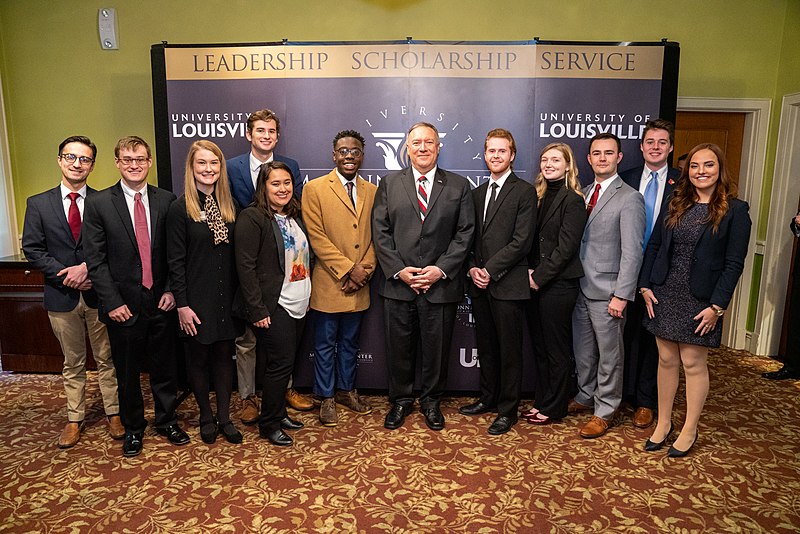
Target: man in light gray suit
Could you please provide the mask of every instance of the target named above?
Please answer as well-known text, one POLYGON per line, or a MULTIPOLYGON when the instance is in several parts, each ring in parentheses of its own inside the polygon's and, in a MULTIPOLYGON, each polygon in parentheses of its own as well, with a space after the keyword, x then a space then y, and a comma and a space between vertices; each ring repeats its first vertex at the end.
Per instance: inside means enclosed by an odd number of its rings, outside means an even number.
POLYGON ((578 382, 578 393, 569 406, 569 412, 593 411, 594 415, 579 432, 583 438, 597 438, 606 433, 620 404, 622 395, 624 353, 623 336, 626 302, 634 300, 638 275, 643 256, 643 241, 646 216, 643 198, 636 190, 624 183, 617 173, 617 167, 623 156, 619 139, 611 133, 600 133, 591 140, 588 160, 595 174, 595 181, 584 189, 588 216, 581 244, 580 257, 585 274, 580 283, 580 291, 573 315, 573 341, 578 382))

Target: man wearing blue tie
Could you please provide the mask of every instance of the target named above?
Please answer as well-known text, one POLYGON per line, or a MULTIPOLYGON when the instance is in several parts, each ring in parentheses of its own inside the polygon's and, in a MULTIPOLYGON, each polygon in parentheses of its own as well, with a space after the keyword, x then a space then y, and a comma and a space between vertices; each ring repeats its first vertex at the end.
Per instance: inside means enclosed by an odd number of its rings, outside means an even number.
MULTIPOLYGON (((646 248, 659 214, 666 213, 671 194, 681 172, 668 166, 667 158, 673 150, 674 126, 672 122, 662 119, 647 121, 640 143, 645 164, 620 174, 623 181, 641 193, 645 202, 646 223, 643 243, 646 248)), ((633 423, 636 427, 645 428, 651 425, 654 420, 654 410, 657 405, 657 382, 658 352, 654 336, 641 326, 643 316, 646 311, 641 296, 637 294, 625 327, 624 336, 625 354, 623 398, 635 408, 633 423)))

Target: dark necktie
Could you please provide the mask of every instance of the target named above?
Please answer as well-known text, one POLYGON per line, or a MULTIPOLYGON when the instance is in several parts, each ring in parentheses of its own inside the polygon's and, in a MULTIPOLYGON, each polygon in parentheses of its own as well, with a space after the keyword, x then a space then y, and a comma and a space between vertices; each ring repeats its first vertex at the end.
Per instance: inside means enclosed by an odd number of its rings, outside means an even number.
POLYGON ((70 205, 68 211, 68 221, 74 240, 77 242, 79 238, 81 229, 81 218, 79 209, 77 204, 77 200, 80 196, 80 194, 76 192, 70 192, 68 196, 70 200, 70 205))
POLYGON ((424 186, 426 185, 427 179, 425 176, 421 176, 418 180, 418 201, 420 210, 420 214, 422 222, 424 222, 427 212, 428 196, 424 186))
POLYGON ((590 215, 596 204, 598 199, 600 190, 601 188, 601 184, 597 184, 587 206, 587 216, 590 215))
POLYGON ((134 196, 134 226, 137 243, 142 266, 142 286, 149 290, 153 284, 151 259, 150 238, 148 230, 147 221, 145 210, 141 197, 141 193, 136 192, 134 196))
POLYGON ((499 187, 496 182, 491 184, 491 188, 489 200, 486 209, 484 216, 484 226, 485 226, 490 215, 493 211, 494 206, 496 202, 497 192, 499 187))
POLYGON ((355 201, 353 196, 353 192, 354 184, 352 180, 348 180, 346 183, 347 193, 350 200, 354 207, 355 207, 355 201))

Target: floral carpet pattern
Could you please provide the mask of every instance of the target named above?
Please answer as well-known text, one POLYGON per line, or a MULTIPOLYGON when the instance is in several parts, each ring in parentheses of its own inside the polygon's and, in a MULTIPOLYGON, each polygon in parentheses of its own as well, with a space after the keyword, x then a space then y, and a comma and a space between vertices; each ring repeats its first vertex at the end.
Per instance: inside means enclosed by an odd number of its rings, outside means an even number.
MULTIPOLYGON (((644 453, 641 446, 652 430, 632 427, 630 409, 602 439, 584 440, 577 433, 589 416, 580 414, 541 428, 520 421, 509 434, 493 438, 485 432, 494 415, 470 417, 456 413, 464 398, 449 398, 442 404, 447 423, 444 432, 428 431, 421 414, 414 412, 399 431, 386 431, 381 425, 389 404, 384 396, 369 397, 376 409, 370 416, 358 416, 339 407, 339 426, 321 427, 314 412, 291 414, 307 426, 294 433, 294 447, 278 449, 258 437, 257 428, 238 425, 246 437, 242 445, 230 445, 221 438, 211 446, 200 441, 196 406, 191 397, 179 407, 179 419, 193 441, 177 448, 148 428, 141 456, 126 460, 121 454, 121 442, 109 439, 94 373, 89 377, 87 425, 79 443, 71 449, 59 450, 55 444, 66 417, 61 376, 0 373, 0 532, 307 532, 311 533, 372 532, 412 533, 577 532, 796 532, 800 530, 800 382, 763 380, 759 373, 779 366, 774 360, 733 351, 715 351, 710 357, 711 391, 694 450, 685 459, 668 459, 664 452, 644 453)), ((674 418, 679 428, 684 405, 678 404, 674 418)))

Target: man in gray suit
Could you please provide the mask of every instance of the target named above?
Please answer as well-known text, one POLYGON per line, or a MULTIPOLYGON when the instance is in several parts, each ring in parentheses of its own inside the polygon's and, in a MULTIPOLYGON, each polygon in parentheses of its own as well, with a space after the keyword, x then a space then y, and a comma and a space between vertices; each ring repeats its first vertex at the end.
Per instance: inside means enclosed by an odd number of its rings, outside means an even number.
POLYGON ((443 430, 445 422, 439 406, 440 397, 446 385, 447 362, 457 306, 464 296, 464 263, 471 246, 475 224, 475 213, 469 184, 465 178, 437 167, 440 144, 438 130, 430 123, 417 123, 409 129, 406 145, 412 166, 382 178, 374 203, 372 229, 377 258, 383 271, 379 291, 384 300, 386 347, 390 401, 392 405, 383 425, 390 430, 400 428, 414 403, 413 391, 417 354, 422 362, 420 404, 427 426, 433 430, 443 430))
POLYGON ((645 210, 643 198, 635 189, 624 183, 617 173, 617 167, 623 156, 619 139, 611 133, 600 133, 591 140, 588 160, 595 174, 595 181, 584 189, 588 216, 581 244, 580 257, 585 274, 580 283, 580 291, 573 315, 573 341, 579 392, 570 404, 569 412, 593 411, 594 415, 580 432, 583 438, 597 438, 606 433, 620 404, 622 395, 624 354, 623 335, 626 303, 634 300, 638 275, 643 257, 643 240, 645 224, 645 210))

